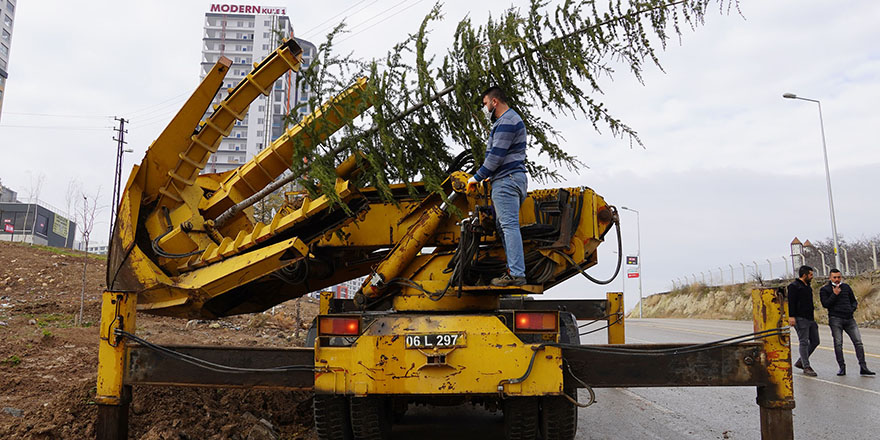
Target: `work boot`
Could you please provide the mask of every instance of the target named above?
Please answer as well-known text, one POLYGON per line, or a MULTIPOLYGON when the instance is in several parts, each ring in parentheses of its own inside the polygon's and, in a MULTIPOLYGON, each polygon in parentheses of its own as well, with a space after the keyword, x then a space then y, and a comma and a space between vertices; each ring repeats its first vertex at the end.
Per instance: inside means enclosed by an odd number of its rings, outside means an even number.
POLYGON ((803 370, 803 374, 807 376, 814 377, 818 376, 818 374, 810 367, 805 367, 803 370))
POLYGON ((491 281, 491 285, 501 287, 512 286, 521 286, 526 284, 526 277, 516 277, 509 274, 505 274, 500 277, 494 278, 491 281))
POLYGON ((801 358, 800 360, 799 358, 794 365, 794 367, 800 369, 804 369, 801 358))
POLYGON ((846 374, 846 368, 845 366, 841 366, 839 369, 838 373, 837 371, 837 376, 845 376, 846 374))
POLYGON ((867 366, 861 366, 860 371, 860 375, 867 376, 872 376, 876 374, 876 373, 868 369, 867 366))

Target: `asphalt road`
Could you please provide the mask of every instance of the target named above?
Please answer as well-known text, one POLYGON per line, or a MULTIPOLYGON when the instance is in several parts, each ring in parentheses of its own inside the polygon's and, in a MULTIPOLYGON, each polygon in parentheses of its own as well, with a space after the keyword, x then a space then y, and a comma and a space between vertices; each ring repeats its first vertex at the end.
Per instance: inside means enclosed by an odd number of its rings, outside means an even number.
MULTIPOLYGON (((752 387, 714 387, 710 388, 640 388, 596 389, 597 403, 579 411, 578 439, 760 439, 759 408, 755 402, 756 390, 752 387)), ((796 439, 880 439, 880 377, 859 377, 857 361, 850 342, 847 338, 844 345, 849 375, 842 377, 836 376, 837 366, 834 356, 831 336, 827 326, 820 325, 821 344, 811 358, 811 362, 819 377, 806 377, 796 370, 794 381, 796 407, 793 411, 796 439)), ((446 408, 412 408, 402 422, 394 428, 394 439, 425 439, 486 440, 503 438, 503 427, 500 415, 465 406, 446 408)), ((686 320, 679 319, 629 319, 626 323, 626 343, 705 342, 752 332, 752 323, 745 321, 686 320)), ((869 366, 876 371, 880 371, 880 330, 861 329, 869 366)), ((606 343, 604 330, 581 338, 583 343, 606 343)), ((792 333, 792 345, 796 352, 797 337, 792 333)), ((587 400, 586 391, 581 390, 580 401, 587 400)))

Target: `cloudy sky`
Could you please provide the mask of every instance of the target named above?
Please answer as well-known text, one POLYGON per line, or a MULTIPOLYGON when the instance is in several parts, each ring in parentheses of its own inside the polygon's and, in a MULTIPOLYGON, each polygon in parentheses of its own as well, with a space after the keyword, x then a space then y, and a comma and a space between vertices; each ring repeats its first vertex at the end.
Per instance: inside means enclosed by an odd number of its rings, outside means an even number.
MULTIPOLYGON (((878 235, 880 205, 868 195, 880 185, 880 153, 876 133, 880 123, 880 46, 876 45, 880 2, 866 0, 843 2, 742 0, 741 15, 710 13, 705 26, 686 33, 660 56, 665 72, 649 67, 643 85, 624 72, 605 84, 605 101, 612 112, 638 131, 647 149, 635 148, 607 133, 597 133, 582 119, 566 118, 555 121, 566 139, 564 146, 591 167, 565 174, 564 186, 587 185, 613 203, 640 211, 644 294, 669 289, 672 280, 709 271, 742 277, 741 263, 751 266, 755 260, 766 277, 770 258, 774 275, 781 273, 791 238, 821 240, 830 236, 818 111, 815 103, 782 99, 784 91, 822 101, 839 233, 848 238, 878 235)), ((46 176, 39 199, 64 209, 67 184, 75 178, 89 194, 100 190, 105 208, 109 204, 115 155, 112 115, 124 116, 132 121, 127 139, 135 153, 126 156, 126 175, 198 81, 204 14, 212 2, 160 0, 149 2, 23 0, 17 5, 6 95, 0 129, 0 180, 24 197, 38 175, 46 176)), ((297 35, 318 43, 328 27, 345 17, 353 32, 338 47, 364 58, 377 57, 415 28, 434 2, 423 0, 330 0, 322 2, 265 2, 287 7, 297 35)), ((476 23, 521 1, 455 2, 444 4, 445 20, 434 27, 432 45, 441 54, 456 22, 468 14, 476 23)), ((576 278, 553 290, 553 297, 602 297, 605 291, 623 289, 622 280, 600 287, 576 278)), ((635 213, 623 211, 624 254, 637 253, 635 213)), ((616 247, 613 237, 603 246, 599 266, 590 270, 599 278, 612 273, 616 247)), ((638 282, 629 279, 625 285, 628 309, 638 300, 638 282)), ((106 237, 107 221, 96 226, 96 236, 106 237)))

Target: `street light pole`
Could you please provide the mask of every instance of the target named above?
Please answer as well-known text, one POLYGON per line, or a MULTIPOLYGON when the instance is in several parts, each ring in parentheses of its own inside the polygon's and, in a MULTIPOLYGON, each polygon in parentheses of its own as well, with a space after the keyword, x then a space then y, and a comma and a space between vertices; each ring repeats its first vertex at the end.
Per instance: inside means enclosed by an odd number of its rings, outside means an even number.
POLYGON ((792 93, 785 93, 782 97, 789 99, 796 99, 813 102, 817 103, 819 111, 821 136, 822 136, 823 153, 825 166, 826 180, 829 206, 832 228, 834 247, 833 251, 834 253, 836 268, 841 269, 839 250, 839 244, 834 207, 833 202, 830 174, 827 153, 827 149, 824 130, 824 125, 820 101, 812 99, 800 97, 792 93))
POLYGON ((637 215, 637 251, 638 265, 639 291, 640 296, 639 309, 639 318, 642 319, 643 305, 642 276, 642 261, 640 253, 640 220, 639 211, 626 207, 621 207, 621 209, 633 212, 637 215))

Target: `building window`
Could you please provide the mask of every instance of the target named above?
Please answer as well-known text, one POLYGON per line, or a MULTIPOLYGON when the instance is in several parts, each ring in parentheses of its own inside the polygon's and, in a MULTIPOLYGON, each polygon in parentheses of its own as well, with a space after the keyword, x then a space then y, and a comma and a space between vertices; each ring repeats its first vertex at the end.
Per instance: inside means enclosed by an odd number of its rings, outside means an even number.
POLYGON ((4 30, 2 32, 2 39, 3 41, 8 43, 10 41, 11 35, 8 31, 4 30))
POLYGON ((8 57, 9 53, 9 49, 4 44, 0 44, 0 55, 5 56, 3 57, 8 57))
POLYGON ((281 113, 281 106, 279 105, 275 105, 274 108, 274 113, 277 114, 281 113))
POLYGON ((236 134, 236 138, 241 138, 241 132, 237 132, 236 134))
POLYGON ((261 112, 265 110, 265 106, 261 105, 259 106, 258 107, 258 111, 260 111, 261 112))
POLYGON ((269 38, 269 34, 270 36, 269 32, 264 32, 263 34, 263 38, 269 38))
POLYGON ((271 20, 265 20, 264 22, 264 26, 271 26, 271 20))
POLYGON ((239 151, 240 149, 240 148, 237 144, 234 148, 235 151, 239 151))
POLYGON ((252 51, 252 46, 246 46, 246 51, 252 51))
POLYGON ((254 22, 249 22, 248 25, 248 27, 253 28, 254 26, 254 22))
POLYGON ((13 22, 12 18, 8 15, 5 15, 4 13, 4 24, 9 27, 11 28, 13 23, 13 22))
POLYGON ((244 27, 244 23, 243 21, 239 21, 237 22, 238 26, 239 27, 244 27))
POLYGON ((257 131, 257 137, 262 137, 264 133, 263 131, 257 131))
POLYGON ((7 0, 7 8, 9 11, 14 13, 15 6, 11 1, 7 0))
POLYGON ((264 119, 262 118, 258 118, 258 119, 257 123, 261 125, 264 123, 264 119))
POLYGON ((268 44, 264 44, 262 47, 263 50, 267 50, 269 49, 269 45, 268 44))

